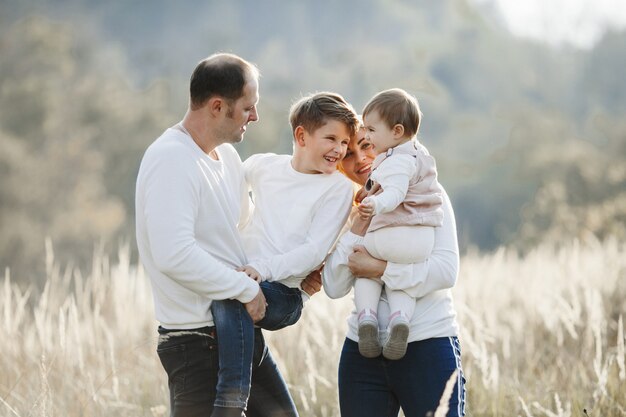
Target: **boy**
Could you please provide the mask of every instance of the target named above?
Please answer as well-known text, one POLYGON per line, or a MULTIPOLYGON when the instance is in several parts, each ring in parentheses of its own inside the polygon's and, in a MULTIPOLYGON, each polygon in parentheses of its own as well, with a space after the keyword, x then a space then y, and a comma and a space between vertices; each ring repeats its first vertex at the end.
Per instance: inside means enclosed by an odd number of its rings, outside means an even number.
MULTIPOLYGON (((324 92, 304 97, 293 105, 289 113, 294 141, 293 155, 260 154, 254 155, 244 162, 245 177, 250 189, 255 208, 251 217, 241 230, 243 245, 249 261, 241 270, 260 283, 268 304, 265 317, 256 325, 269 330, 276 330, 295 323, 300 316, 304 301, 309 297, 299 288, 303 279, 322 264, 347 218, 352 204, 353 189, 350 181, 336 170, 337 164, 346 154, 348 143, 358 128, 358 120, 352 107, 339 94, 324 92)), ((212 302, 212 311, 218 336, 219 366, 218 394, 215 405, 219 407, 230 407, 245 409, 250 390, 250 369, 252 361, 253 325, 240 303, 233 300, 212 302)))

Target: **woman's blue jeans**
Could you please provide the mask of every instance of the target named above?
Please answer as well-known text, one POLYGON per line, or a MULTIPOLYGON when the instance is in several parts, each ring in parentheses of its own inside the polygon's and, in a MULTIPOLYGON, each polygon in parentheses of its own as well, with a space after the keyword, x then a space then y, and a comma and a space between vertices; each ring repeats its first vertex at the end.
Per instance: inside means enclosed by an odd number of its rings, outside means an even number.
POLYGON ((435 411, 438 406, 447 382, 454 371, 458 369, 457 380, 449 404, 448 417, 460 417, 465 415, 465 379, 462 372, 459 343, 457 337, 442 337, 409 343, 405 356, 399 360, 389 360, 381 356, 374 358, 365 358, 358 352, 358 343, 346 338, 341 355, 339 367, 339 394, 341 417, 397 417, 401 408, 406 417, 424 417, 435 411))
MULTIPOLYGON (((217 392, 214 405, 221 407, 233 407, 245 409, 250 395, 251 376, 251 370, 254 347, 254 324, 242 303, 235 300, 215 300, 210 304, 217 333, 219 365, 217 392)), ((293 324, 300 318, 303 304, 301 291, 297 288, 291 288, 277 282, 263 281, 260 286, 268 304, 265 317, 255 325, 265 330, 277 330, 293 324)))

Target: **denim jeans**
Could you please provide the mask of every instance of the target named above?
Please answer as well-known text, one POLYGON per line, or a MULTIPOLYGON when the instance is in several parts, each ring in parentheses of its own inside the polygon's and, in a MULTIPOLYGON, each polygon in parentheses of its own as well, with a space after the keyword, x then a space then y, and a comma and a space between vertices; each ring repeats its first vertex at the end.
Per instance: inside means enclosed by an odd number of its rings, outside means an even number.
MULTIPOLYGON (((215 300, 210 304, 218 337, 219 367, 217 394, 214 404, 221 407, 232 407, 245 408, 250 393, 251 373, 254 339, 254 325, 243 304, 235 300, 215 300)), ((303 305, 301 291, 296 288, 291 288, 279 283, 265 281, 260 284, 262 290, 268 304, 265 317, 255 324, 259 327, 268 330, 277 330, 293 324, 300 318, 303 305)))
MULTIPOLYGON (((157 353, 167 374, 170 394, 171 417, 209 417, 213 411, 217 391, 218 369, 218 352, 216 334, 213 326, 188 330, 167 330, 159 327, 159 339, 157 353)), ((266 344, 260 329, 254 329, 254 348, 250 397, 248 403, 247 417, 298 417, 297 411, 286 385, 266 344)))
POLYGON ((399 360, 386 360, 382 355, 376 358, 365 358, 358 352, 358 343, 346 338, 341 355, 339 366, 339 394, 341 417, 396 417, 401 408, 406 417, 425 417, 437 409, 446 384, 453 372, 458 369, 457 380, 449 404, 448 417, 460 417, 465 415, 465 380, 461 368, 459 343, 457 337, 442 337, 409 343, 405 356, 399 360))

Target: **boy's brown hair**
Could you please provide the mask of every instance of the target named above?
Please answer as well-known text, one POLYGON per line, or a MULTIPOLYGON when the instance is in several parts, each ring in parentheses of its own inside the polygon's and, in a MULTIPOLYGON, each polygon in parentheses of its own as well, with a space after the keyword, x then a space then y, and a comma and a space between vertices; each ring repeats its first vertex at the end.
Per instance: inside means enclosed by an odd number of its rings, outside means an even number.
POLYGON ((364 119, 368 113, 374 112, 378 113, 379 117, 383 121, 391 128, 397 124, 401 124, 404 128, 406 137, 411 137, 417 134, 420 126, 422 115, 417 99, 402 89, 398 88, 394 88, 377 93, 367 104, 363 111, 364 119))
POLYGON ((355 135, 359 126, 359 121, 353 108, 340 94, 329 92, 318 92, 302 98, 296 102, 291 106, 289 118, 293 133, 298 126, 302 126, 308 133, 312 133, 319 128, 327 123, 328 120, 335 120, 345 124, 349 131, 351 136, 355 135))

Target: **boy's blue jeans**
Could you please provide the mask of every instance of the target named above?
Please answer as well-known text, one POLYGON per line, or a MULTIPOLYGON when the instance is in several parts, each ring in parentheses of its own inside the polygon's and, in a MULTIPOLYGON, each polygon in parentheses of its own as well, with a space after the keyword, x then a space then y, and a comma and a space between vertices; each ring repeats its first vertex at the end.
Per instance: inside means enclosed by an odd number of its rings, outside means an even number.
MULTIPOLYGON (((246 408, 250 393, 251 371, 254 347, 254 324, 243 304, 235 300, 214 300, 210 305, 217 334, 219 366, 217 393, 214 403, 215 406, 226 407, 246 408)), ((302 295, 299 288, 291 288, 277 282, 263 281, 260 286, 268 304, 265 317, 255 325, 265 330, 277 330, 293 324, 300 318, 303 306, 302 295)))

